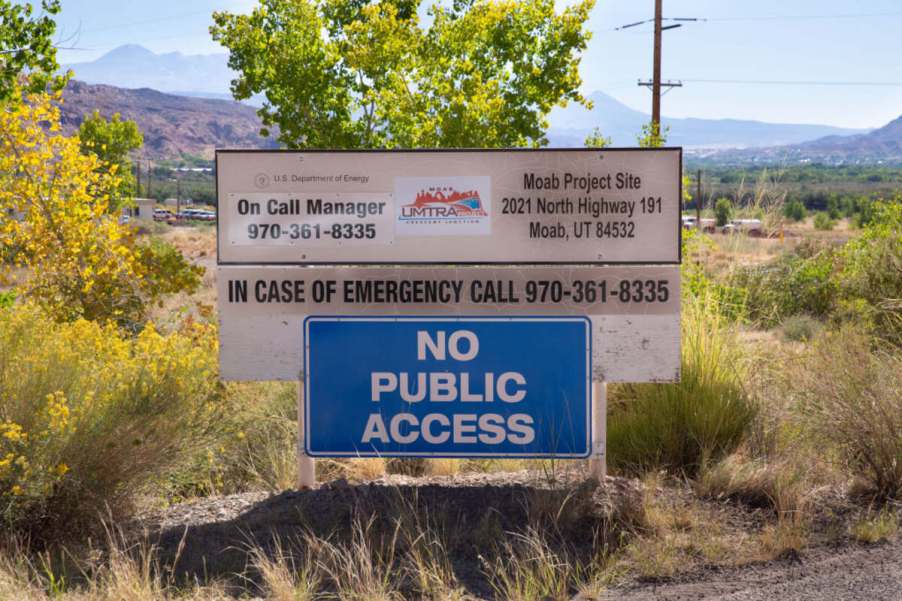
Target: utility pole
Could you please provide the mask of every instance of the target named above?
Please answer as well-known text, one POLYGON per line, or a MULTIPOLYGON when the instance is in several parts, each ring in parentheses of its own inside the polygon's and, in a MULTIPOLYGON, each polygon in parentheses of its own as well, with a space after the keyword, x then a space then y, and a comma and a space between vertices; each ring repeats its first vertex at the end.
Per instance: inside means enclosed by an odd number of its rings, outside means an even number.
POLYGON ((148 161, 148 167, 147 190, 147 196, 151 198, 152 192, 152 165, 150 161, 148 161))
POLYGON ((654 33, 653 68, 652 97, 652 119, 653 131, 657 128, 658 135, 660 135, 660 109, 661 87, 662 23, 662 4, 663 0, 655 0, 654 33))
POLYGON ((652 128, 660 135, 660 127, 661 113, 660 106, 663 87, 669 90, 676 87, 682 87, 682 82, 662 81, 662 32, 668 30, 682 27, 682 22, 691 22, 704 21, 704 18, 683 17, 673 18, 666 18, 662 17, 663 9, 663 0, 655 0, 655 14, 654 19, 640 21, 616 27, 615 31, 621 30, 642 25, 653 21, 654 25, 653 70, 653 76, 651 81, 639 81, 638 85, 652 89, 652 128), (674 24, 663 26, 664 21, 676 22, 674 24))
POLYGON ((697 190, 696 203, 697 229, 701 232, 701 213, 702 191, 701 176, 702 178, 702 171, 699 169, 697 172, 697 190))
POLYGON ((141 198, 141 167, 140 160, 135 162, 136 180, 136 191, 135 196, 141 198))

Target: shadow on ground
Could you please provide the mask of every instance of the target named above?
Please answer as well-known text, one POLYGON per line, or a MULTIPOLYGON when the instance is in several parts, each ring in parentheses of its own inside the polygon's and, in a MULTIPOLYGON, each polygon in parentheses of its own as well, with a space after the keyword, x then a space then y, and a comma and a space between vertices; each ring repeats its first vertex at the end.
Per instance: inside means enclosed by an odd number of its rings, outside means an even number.
MULTIPOLYGON (((156 544, 161 565, 170 566, 177 580, 202 581, 234 578, 237 573, 256 578, 248 550, 256 547, 272 557, 280 548, 299 558, 305 553, 304 536, 314 535, 337 544, 349 544, 356 524, 363 524, 374 550, 389 544, 402 547, 424 533, 441 541, 457 580, 473 594, 486 595, 488 586, 479 557, 493 557, 504 552, 503 543, 531 529, 572 556, 590 556, 600 545, 617 546, 624 532, 644 527, 641 492, 636 482, 609 477, 602 486, 595 480, 574 481, 567 484, 553 484, 546 481, 523 482, 465 483, 451 480, 444 484, 422 483, 410 478, 401 484, 383 482, 355 485, 340 481, 312 490, 285 492, 255 504, 232 519, 191 525, 170 525, 150 534, 150 540, 156 544)), ((394 548, 397 558, 403 555, 405 548, 394 548)))

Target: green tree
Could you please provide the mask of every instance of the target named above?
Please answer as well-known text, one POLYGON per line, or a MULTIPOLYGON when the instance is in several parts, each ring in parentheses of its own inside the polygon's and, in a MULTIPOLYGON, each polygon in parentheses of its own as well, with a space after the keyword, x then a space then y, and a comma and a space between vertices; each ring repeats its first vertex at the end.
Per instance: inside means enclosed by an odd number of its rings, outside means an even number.
POLYGON ((9 259, 0 264, 0 282, 18 266, 25 269, 18 291, 22 297, 40 304, 58 321, 72 321, 80 318, 102 322, 113 322, 130 329, 139 329, 146 319, 149 309, 166 294, 182 291, 193 293, 200 286, 203 268, 191 265, 175 248, 162 241, 148 242, 138 237, 134 228, 120 223, 110 212, 109 202, 118 185, 116 170, 105 168, 97 155, 81 153, 79 138, 63 135, 59 107, 49 94, 28 94, 24 101, 0 111, 0 136, 5 150, 0 153, 0 216, 19 214, 21 219, 0 218, 0 255, 9 259))
POLYGON ((101 168, 113 172, 118 176, 119 182, 115 189, 111 191, 110 209, 116 210, 136 194, 132 162, 129 157, 129 153, 143 146, 143 137, 135 121, 121 119, 120 113, 115 113, 109 121, 104 119, 96 109, 91 115, 85 117, 79 129, 80 146, 82 154, 94 154, 101 162, 101 168))
POLYGON ((56 50, 51 39, 55 30, 55 22, 52 17, 60 11, 60 0, 42 0, 41 5, 44 14, 33 16, 34 8, 30 3, 13 2, 9 0, 0 0, 0 100, 9 100, 17 91, 17 81, 22 73, 28 72, 27 91, 36 92, 44 91, 49 84, 57 91, 64 86, 69 76, 54 76, 59 67, 56 58, 56 50))
POLYGON ((840 199, 836 193, 831 193, 827 201, 827 212, 829 219, 834 220, 838 220, 841 216, 840 203, 840 199))
POLYGON ((584 142, 585 147, 590 148, 603 148, 611 145, 612 142, 610 138, 603 135, 600 128, 596 127, 586 138, 584 142))
POLYGON ((732 218, 733 210, 732 202, 727 198, 719 198, 715 204, 714 210, 717 226, 721 227, 729 223, 732 218))
POLYGON ((446 147, 495 147, 538 146, 546 143, 547 115, 553 107, 573 101, 589 105, 580 92, 579 59, 591 34, 584 27, 595 0, 583 0, 557 13, 554 0, 460 0, 432 5, 429 26, 421 24, 417 12, 422 0, 262 0, 250 15, 214 12, 211 36, 230 50, 229 66, 239 74, 232 84, 233 96, 241 101, 261 92, 266 98, 259 113, 264 124, 263 136, 277 125, 279 141, 291 148, 446 147))
POLYGON ((638 145, 643 148, 658 148, 665 145, 669 131, 669 126, 661 127, 659 123, 650 122, 642 126, 642 133, 637 138, 638 145))

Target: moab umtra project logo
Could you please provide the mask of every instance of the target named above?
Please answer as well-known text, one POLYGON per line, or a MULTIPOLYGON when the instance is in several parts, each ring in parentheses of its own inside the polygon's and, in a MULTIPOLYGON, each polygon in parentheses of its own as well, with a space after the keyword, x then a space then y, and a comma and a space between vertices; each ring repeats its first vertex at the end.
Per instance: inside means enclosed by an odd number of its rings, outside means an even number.
POLYGON ((491 178, 480 176, 468 177, 404 177, 395 179, 396 231, 397 235, 418 236, 490 235, 491 231, 491 178))

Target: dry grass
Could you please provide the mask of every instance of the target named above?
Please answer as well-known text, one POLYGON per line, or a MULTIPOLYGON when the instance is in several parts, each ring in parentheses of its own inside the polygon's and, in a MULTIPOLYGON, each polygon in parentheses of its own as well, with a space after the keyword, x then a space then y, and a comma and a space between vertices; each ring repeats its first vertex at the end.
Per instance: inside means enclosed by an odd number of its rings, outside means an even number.
POLYGON ((209 258, 216 259, 216 232, 214 226, 186 226, 169 228, 161 237, 168 242, 176 246, 186 257, 195 261, 209 258))
POLYGON ((648 474, 645 479, 645 511, 650 528, 626 547, 620 566, 646 580, 658 580, 671 578, 700 564, 720 563, 729 558, 735 559, 737 542, 735 533, 731 532, 720 513, 691 498, 661 494, 666 483, 660 474, 648 474))
POLYGON ((810 466, 798 465, 785 458, 772 463, 762 459, 750 460, 735 453, 716 465, 704 469, 694 484, 696 492, 704 498, 733 500, 753 508, 767 508, 772 510, 781 518, 803 513, 807 510, 811 492, 815 485, 810 479, 812 475, 810 466))
POLYGON ((531 529, 503 545, 502 550, 494 560, 484 562, 484 569, 495 592, 496 598, 511 601, 532 601, 538 599, 553 601, 565 601, 571 599, 573 590, 586 587, 585 571, 578 563, 564 553, 552 549, 545 538, 537 531, 531 529))
POLYGON ((871 544, 892 539, 898 534, 900 527, 900 516, 887 507, 877 512, 870 512, 851 525, 851 533, 855 540, 871 544))
POLYGON ((902 494, 902 368, 902 355, 897 350, 872 348, 875 342, 866 336, 850 329, 822 336, 811 348, 804 364, 795 371, 796 390, 800 401, 801 426, 812 440, 813 447, 833 449, 840 464, 850 476, 859 479, 872 494, 882 498, 894 498, 902 494))
POLYGON ((461 471, 464 460, 451 458, 429 459, 426 464, 426 474, 433 476, 453 476, 461 471))
POLYGON ((803 515, 793 515, 788 517, 778 519, 776 523, 766 525, 758 537, 759 553, 758 559, 765 560, 797 556, 808 544, 810 532, 810 525, 803 515))

